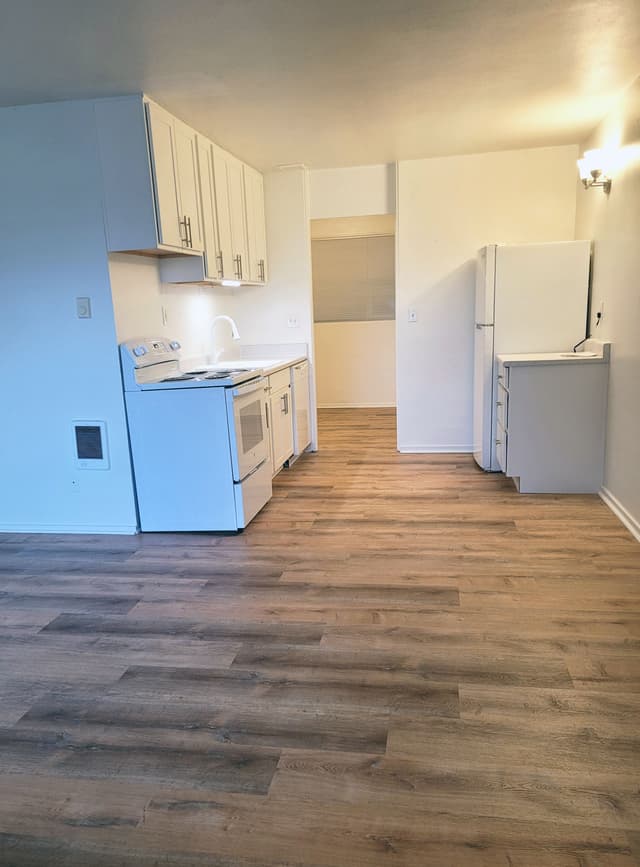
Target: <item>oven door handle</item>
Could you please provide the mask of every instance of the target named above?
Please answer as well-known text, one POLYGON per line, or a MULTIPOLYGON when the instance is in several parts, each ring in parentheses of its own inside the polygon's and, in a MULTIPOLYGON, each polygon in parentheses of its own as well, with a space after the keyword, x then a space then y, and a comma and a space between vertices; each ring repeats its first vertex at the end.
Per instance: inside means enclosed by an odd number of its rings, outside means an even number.
POLYGON ((245 385, 242 385, 233 389, 232 393, 234 397, 241 397, 252 393, 256 391, 265 389, 266 377, 260 377, 260 378, 253 380, 245 385))

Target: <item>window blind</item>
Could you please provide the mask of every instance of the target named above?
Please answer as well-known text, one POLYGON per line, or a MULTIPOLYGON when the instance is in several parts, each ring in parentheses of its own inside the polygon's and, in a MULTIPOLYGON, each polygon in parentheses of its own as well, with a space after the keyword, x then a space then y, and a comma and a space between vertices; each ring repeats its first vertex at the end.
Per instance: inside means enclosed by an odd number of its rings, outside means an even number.
POLYGON ((314 318, 316 322, 390 320, 395 318, 395 240, 393 236, 368 237, 312 240, 314 318))

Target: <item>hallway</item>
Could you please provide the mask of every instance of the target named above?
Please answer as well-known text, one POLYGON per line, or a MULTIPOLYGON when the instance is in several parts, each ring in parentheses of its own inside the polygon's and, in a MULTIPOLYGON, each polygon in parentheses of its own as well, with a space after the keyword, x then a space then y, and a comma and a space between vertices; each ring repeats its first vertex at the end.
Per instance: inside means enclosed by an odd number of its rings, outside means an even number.
POLYGON ((321 410, 319 450, 275 478, 273 500, 241 535, 42 536, 0 535, 0 864, 10 867, 380 867, 629 867, 640 864, 640 546, 596 496, 520 496, 503 476, 482 474, 469 455, 399 455, 395 449, 395 416, 386 410, 321 410))

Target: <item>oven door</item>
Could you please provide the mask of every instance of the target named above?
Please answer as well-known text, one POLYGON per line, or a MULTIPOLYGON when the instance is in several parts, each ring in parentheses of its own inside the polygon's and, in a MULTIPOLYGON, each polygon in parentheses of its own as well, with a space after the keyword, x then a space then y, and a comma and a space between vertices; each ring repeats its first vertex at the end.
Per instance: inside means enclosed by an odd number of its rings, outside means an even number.
POLYGON ((265 399, 268 394, 268 386, 266 378, 260 378, 249 383, 232 388, 227 389, 227 415, 229 423, 229 434, 234 481, 240 482, 268 458, 269 454, 268 431, 265 409, 265 399))

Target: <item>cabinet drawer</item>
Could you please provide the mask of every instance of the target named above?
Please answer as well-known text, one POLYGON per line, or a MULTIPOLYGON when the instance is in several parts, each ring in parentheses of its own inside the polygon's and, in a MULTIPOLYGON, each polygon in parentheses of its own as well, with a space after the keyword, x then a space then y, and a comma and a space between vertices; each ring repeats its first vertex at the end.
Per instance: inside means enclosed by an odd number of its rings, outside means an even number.
POLYGON ((291 384, 291 368, 288 367, 269 376, 269 383, 272 393, 273 393, 291 384))

